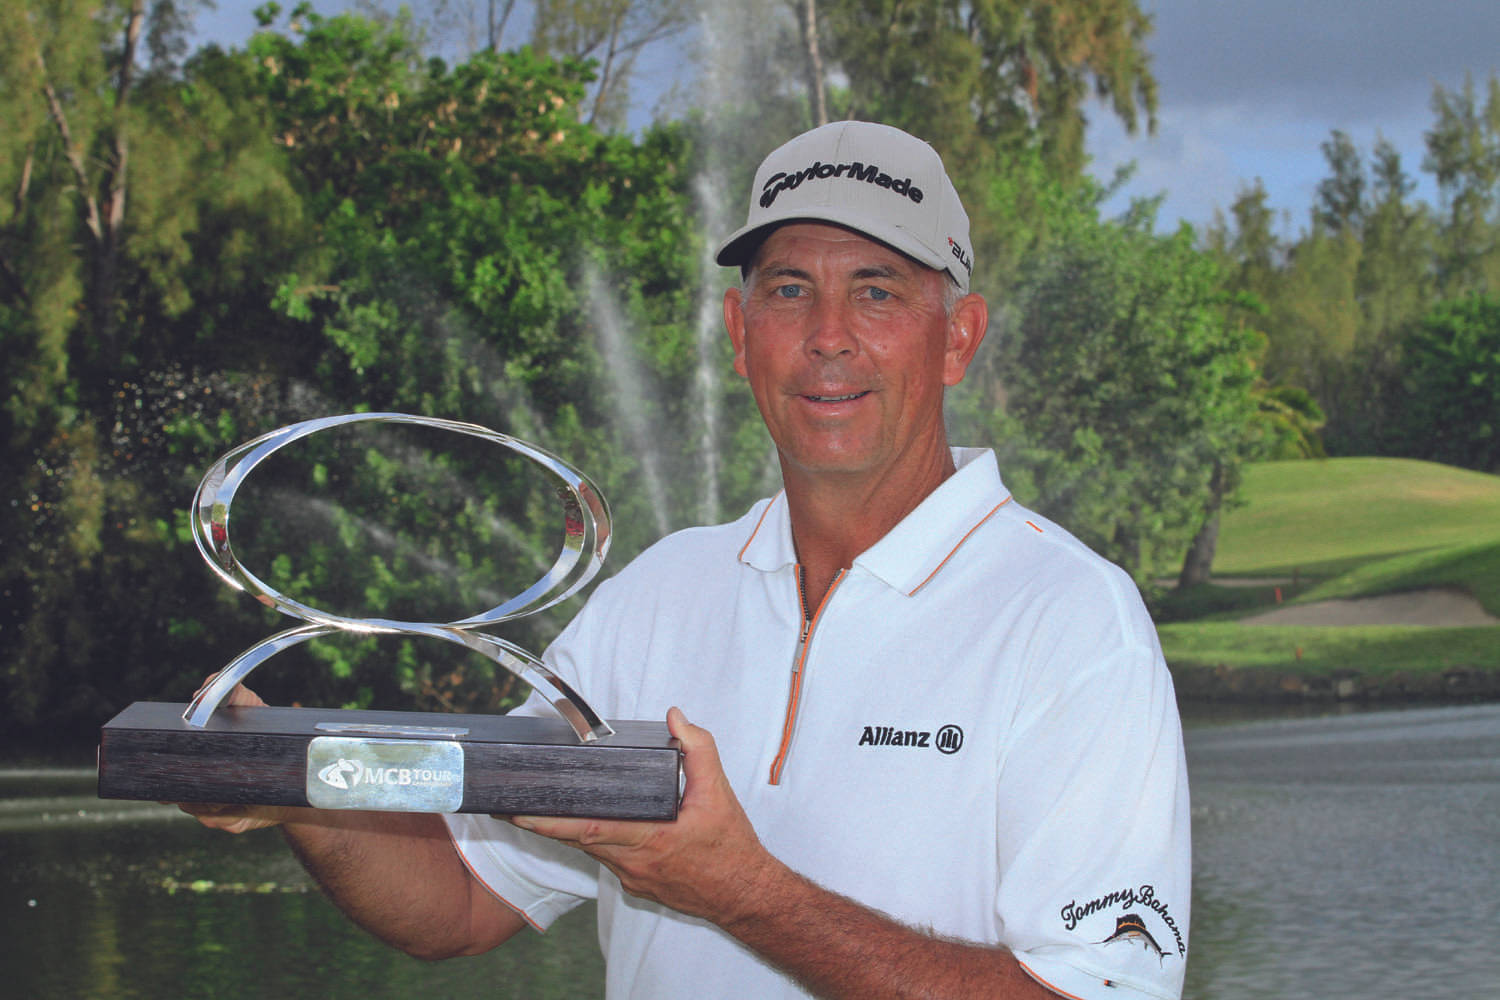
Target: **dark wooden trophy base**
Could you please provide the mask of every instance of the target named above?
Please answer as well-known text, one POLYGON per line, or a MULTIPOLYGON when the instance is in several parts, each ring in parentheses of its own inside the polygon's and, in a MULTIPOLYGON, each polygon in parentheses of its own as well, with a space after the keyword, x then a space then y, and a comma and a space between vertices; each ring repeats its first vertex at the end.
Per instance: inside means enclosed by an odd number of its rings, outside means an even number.
POLYGON ((100 798, 413 811, 667 820, 676 818, 681 786, 680 749, 663 722, 611 721, 615 734, 584 744, 562 719, 272 707, 220 707, 202 729, 183 721, 184 704, 136 701, 102 728, 98 760, 100 798))

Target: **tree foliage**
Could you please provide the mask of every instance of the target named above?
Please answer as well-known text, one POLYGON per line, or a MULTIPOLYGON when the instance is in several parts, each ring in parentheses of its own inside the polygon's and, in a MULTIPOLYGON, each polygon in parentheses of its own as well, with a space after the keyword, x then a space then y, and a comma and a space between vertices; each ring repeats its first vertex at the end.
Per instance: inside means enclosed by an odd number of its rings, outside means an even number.
POLYGON ((681 33, 695 20, 696 8, 685 0, 541 0, 536 5, 532 40, 539 52, 568 58, 595 60, 598 73, 586 103, 585 122, 602 126, 623 126, 628 108, 629 85, 636 61, 644 49, 681 33))
POLYGON ((1046 175, 1071 185, 1082 180, 1087 105, 1097 97, 1132 131, 1154 128, 1158 89, 1145 45, 1152 23, 1135 0, 1040 2, 1036 0, 990 0, 913 3, 902 0, 824 0, 817 5, 827 66, 847 79, 847 89, 831 98, 831 117, 882 120, 929 139, 943 156, 957 186, 971 201, 971 234, 981 287, 1004 287, 1015 277, 1008 264, 1030 249, 995 218, 1017 212, 985 200, 988 190, 998 182, 1023 198, 1041 198, 1031 166, 1038 162, 1046 175))
POLYGON ((1409 454, 1488 472, 1500 472, 1500 295, 1486 293, 1437 304, 1410 333, 1404 352, 1407 364, 1403 387, 1405 391, 1400 433, 1407 438, 1409 454))
MULTIPOLYGON (((46 54, 48 69, 88 81, 55 92, 83 96, 63 106, 72 140, 106 152, 128 126, 133 160, 153 169, 131 172, 112 286, 98 284, 88 190, 112 191, 108 173, 83 188, 35 71, 5 94, 31 131, 7 136, 6 168, 19 194, 0 234, 11 283, 0 330, 21 365, 8 389, 8 462, 9 537, 3 567, 8 617, 0 636, 6 664, 0 695, 18 723, 92 724, 133 698, 184 692, 234 652, 272 629, 257 612, 204 584, 179 520, 196 474, 226 446, 295 417, 362 408, 399 409, 474 420, 538 438, 604 481, 621 516, 617 552, 642 546, 660 519, 632 487, 640 469, 614 432, 588 275, 618 299, 662 410, 645 418, 671 425, 694 400, 686 285, 697 277, 683 165, 689 150, 681 130, 658 128, 639 140, 605 134, 578 121, 589 67, 521 51, 480 53, 454 68, 420 56, 409 24, 294 10, 283 27, 259 33, 242 53, 206 48, 183 63, 180 75, 155 75, 126 115, 119 110, 114 32, 141 12, 138 4, 113 21, 79 16, 78 49, 46 54)), ((285 700, 389 704, 433 690, 438 665, 418 649, 325 651, 305 676, 266 681, 285 700)), ((352 581, 367 612, 417 586, 446 587, 431 566, 399 574, 386 569, 352 581)), ((315 589, 329 584, 330 561, 310 546, 290 546, 280 573, 315 589)), ((521 498, 494 514, 545 535, 554 520, 521 498)), ((490 573, 498 587, 535 572, 528 558, 490 573)))
MULTIPOLYGON (((135 698, 179 699, 232 655, 287 623, 210 580, 193 552, 181 513, 203 468, 226 448, 294 419, 353 410, 397 410, 474 421, 553 449, 597 479, 616 510, 614 559, 624 560, 667 529, 731 514, 775 487, 770 446, 744 385, 732 379, 716 318, 720 276, 704 252, 765 151, 827 112, 884 118, 932 139, 953 166, 982 244, 980 284, 1002 308, 998 335, 954 404, 955 440, 1000 444, 1016 491, 1138 573, 1172 562, 1223 495, 1285 388, 1255 383, 1256 328, 1221 290, 1221 264, 1184 234, 1154 236, 1147 205, 1114 222, 1099 218, 1100 193, 1081 173, 1082 112, 1092 93, 1132 125, 1154 114, 1156 91, 1142 43, 1150 24, 1135 2, 850 5, 839 0, 775 0, 723 10, 715 56, 736 72, 706 76, 700 108, 629 135, 618 126, 632 52, 684 22, 677 0, 531 3, 531 45, 500 44, 516 4, 484 4, 482 42, 453 63, 432 57, 425 26, 404 15, 324 16, 309 6, 260 8, 261 29, 243 49, 185 49, 182 32, 194 8, 183 0, 118 0, 103 4, 3 0, 10 30, 0 41, 0 343, 7 350, 4 482, 0 699, 14 732, 89 728, 135 698)), ((237 529, 255 568, 296 594, 358 613, 464 614, 533 582, 556 553, 556 501, 520 486, 524 465, 507 457, 450 455, 350 435, 309 445, 242 501, 237 529)), ((270 668, 256 681, 275 701, 493 709, 515 695, 501 676, 410 642, 369 638, 309 646, 300 665, 270 668)), ((555 615, 505 633, 535 649, 560 623, 555 615)))
POLYGON ((1458 91, 1435 87, 1424 168, 1435 180, 1440 199, 1434 207, 1413 198, 1417 186, 1389 141, 1378 140, 1368 158, 1346 134, 1335 131, 1323 145, 1329 175, 1319 184, 1306 228, 1291 239, 1278 233, 1261 187, 1248 188, 1234 204, 1230 221, 1222 219, 1206 233, 1207 248, 1225 262, 1231 290, 1253 296, 1264 308, 1257 322, 1268 340, 1263 372, 1271 389, 1306 391, 1327 420, 1320 434, 1331 454, 1380 454, 1452 460, 1477 468, 1484 451, 1439 445, 1454 433, 1449 425, 1422 425, 1442 411, 1424 399, 1440 382, 1411 377, 1412 370, 1432 364, 1434 347, 1429 321, 1472 296, 1492 294, 1500 277, 1500 78, 1481 89, 1469 82, 1458 91), (1413 387, 1421 384, 1422 401, 1414 404, 1413 387))
POLYGON ((1437 86, 1431 103, 1437 120, 1427 135, 1428 155, 1423 165, 1434 175, 1440 190, 1442 239, 1438 265, 1439 291, 1448 297, 1492 287, 1500 277, 1500 162, 1500 77, 1491 77, 1482 102, 1470 79, 1459 93, 1437 86))
POLYGON ((1246 455, 1245 441, 1256 406, 1252 393, 1255 338, 1230 319, 1216 264, 1197 249, 1190 229, 1161 237, 1150 232, 1150 215, 1114 222, 1100 221, 1087 201, 1077 201, 1055 236, 1024 263, 1013 300, 1000 315, 998 373, 1003 392, 1003 413, 992 417, 992 435, 1003 443, 1003 466, 1014 490, 1144 582, 1163 565, 1175 566, 1215 497, 1215 469, 1234 468, 1246 455))
POLYGON ((1047 3, 1019 0, 913 3, 890 0, 875 3, 828 0, 819 7, 830 36, 829 56, 849 78, 849 91, 841 113, 847 117, 873 117, 934 137, 960 168, 977 158, 985 163, 1038 135, 1049 163, 1068 175, 1078 174, 1083 164, 1084 105, 1092 95, 1104 99, 1132 132, 1142 119, 1154 124, 1156 89, 1144 43, 1151 21, 1133 0, 1047 3))
MULTIPOLYGON (((159 53, 171 54, 170 19, 162 20, 160 7, 135 0, 121 5, 12 3, 0 66, 0 117, 15 125, 0 131, 0 173, 8 194, 0 221, 0 340, 8 359, 3 436, 9 457, 0 474, 9 503, 0 514, 5 547, 0 576, 7 598, 0 631, 6 700, 21 720, 95 718, 116 683, 116 656, 133 657, 128 676, 152 669, 124 612, 100 621, 100 607, 124 609, 159 628, 165 623, 164 606, 181 596, 170 575, 154 571, 147 554, 169 543, 170 531, 152 508, 161 479, 161 441, 138 434, 157 418, 139 399, 144 364, 175 357, 169 330, 192 306, 188 236, 198 230, 217 168, 232 167, 235 158, 178 130, 183 94, 169 74, 142 70, 140 43, 150 21, 159 53)), ((152 381, 165 384, 174 378, 164 365, 152 381)), ((183 385, 167 390, 188 406, 183 385)))

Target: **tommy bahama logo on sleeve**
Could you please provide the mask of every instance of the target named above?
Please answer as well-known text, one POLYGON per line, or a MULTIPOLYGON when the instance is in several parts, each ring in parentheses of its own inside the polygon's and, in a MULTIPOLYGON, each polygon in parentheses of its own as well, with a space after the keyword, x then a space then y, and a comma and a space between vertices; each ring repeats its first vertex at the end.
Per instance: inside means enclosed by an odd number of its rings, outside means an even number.
POLYGON ((1099 943, 1107 945, 1122 942, 1137 944, 1149 953, 1157 956, 1159 960, 1166 956, 1146 926, 1144 921, 1138 914, 1128 913, 1116 919, 1115 931, 1099 943))
POLYGON ((1176 952, 1179 957, 1185 957, 1186 945, 1181 932, 1165 901, 1159 898, 1153 885, 1147 883, 1135 888, 1117 890, 1082 903, 1070 901, 1061 908, 1060 915, 1066 930, 1075 930, 1086 918, 1116 907, 1129 911, 1117 920, 1113 931, 1102 943, 1111 943, 1118 940, 1134 940, 1149 944, 1148 950, 1153 950, 1159 955, 1165 954, 1147 930, 1138 910, 1146 910, 1154 912, 1173 936, 1176 952))

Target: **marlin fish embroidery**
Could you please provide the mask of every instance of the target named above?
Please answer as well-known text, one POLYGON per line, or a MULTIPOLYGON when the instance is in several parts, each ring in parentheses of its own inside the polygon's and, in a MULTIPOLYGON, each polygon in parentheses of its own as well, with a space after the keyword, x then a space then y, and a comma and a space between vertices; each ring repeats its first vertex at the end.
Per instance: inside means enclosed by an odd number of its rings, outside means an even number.
POLYGON ((1106 945, 1121 941, 1138 944, 1149 953, 1154 953, 1160 962, 1165 954, 1147 929, 1141 917, 1133 912, 1117 918, 1117 925, 1115 931, 1101 943, 1106 945))

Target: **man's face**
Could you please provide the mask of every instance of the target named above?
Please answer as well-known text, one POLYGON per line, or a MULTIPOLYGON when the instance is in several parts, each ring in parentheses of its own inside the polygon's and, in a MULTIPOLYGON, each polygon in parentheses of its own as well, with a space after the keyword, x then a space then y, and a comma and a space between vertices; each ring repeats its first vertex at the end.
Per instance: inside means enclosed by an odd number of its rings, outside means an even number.
POLYGON ((967 295, 948 317, 943 304, 946 276, 856 233, 827 224, 797 223, 776 228, 758 252, 745 290, 731 289, 725 299, 725 319, 734 349, 734 369, 748 380, 787 473, 897 476, 922 473, 931 462, 948 463, 942 416, 943 388, 959 382, 983 334, 987 316, 982 298, 967 295))

